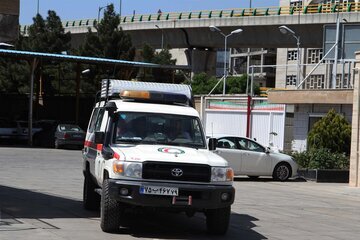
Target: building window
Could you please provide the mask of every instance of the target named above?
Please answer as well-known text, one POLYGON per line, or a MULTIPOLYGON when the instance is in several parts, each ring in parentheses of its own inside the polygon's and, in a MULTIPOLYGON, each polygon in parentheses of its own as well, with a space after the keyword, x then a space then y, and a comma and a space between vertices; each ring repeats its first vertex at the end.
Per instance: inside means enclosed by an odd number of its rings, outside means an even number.
POLYGON ((308 79, 306 83, 306 89, 324 89, 325 87, 325 79, 324 75, 311 75, 308 79))
POLYGON ((290 61, 297 60, 298 58, 298 54, 297 50, 289 50, 287 56, 287 60, 290 61))
POLYGON ((286 86, 296 86, 296 82, 297 78, 296 75, 287 75, 286 78, 286 86))
POLYGON ((315 124, 316 123, 322 119, 325 115, 326 114, 320 114, 316 115, 316 114, 313 116, 310 115, 309 117, 308 128, 308 133, 312 130, 315 124))
POLYGON ((341 89, 352 89, 353 87, 352 82, 350 82, 349 76, 350 75, 346 73, 342 78, 342 74, 337 74, 336 79, 336 88, 341 89))
POLYGON ((323 55, 322 49, 310 49, 308 50, 307 63, 310 64, 315 64, 317 63, 322 59, 323 55))
POLYGON ((292 7, 301 8, 302 6, 302 1, 304 0, 292 0, 290 3, 290 7, 292 7))

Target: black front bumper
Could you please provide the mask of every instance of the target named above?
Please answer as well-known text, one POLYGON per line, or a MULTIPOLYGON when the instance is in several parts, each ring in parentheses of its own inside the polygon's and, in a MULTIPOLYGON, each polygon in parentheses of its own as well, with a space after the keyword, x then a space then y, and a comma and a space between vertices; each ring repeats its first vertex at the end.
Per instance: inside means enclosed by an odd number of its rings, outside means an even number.
POLYGON ((207 209, 215 209, 229 206, 234 202, 235 190, 232 186, 222 185, 223 186, 215 185, 207 185, 183 183, 150 182, 140 181, 131 181, 110 179, 110 197, 121 202, 132 205, 139 206, 161 208, 178 208, 195 210, 199 211, 207 209), (149 186, 170 187, 179 188, 179 196, 174 197, 172 196, 165 196, 141 194, 140 189, 141 186, 149 186), (125 196, 120 194, 120 189, 127 188, 130 192, 125 196), (228 193, 229 195, 228 200, 224 201, 220 198, 223 193, 228 193))

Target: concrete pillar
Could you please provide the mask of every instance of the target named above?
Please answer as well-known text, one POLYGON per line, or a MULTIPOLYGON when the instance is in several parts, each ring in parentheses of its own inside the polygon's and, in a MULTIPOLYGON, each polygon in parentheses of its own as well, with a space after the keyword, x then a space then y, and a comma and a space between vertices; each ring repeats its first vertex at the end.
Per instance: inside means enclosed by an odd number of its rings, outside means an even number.
POLYGON ((207 73, 210 76, 214 76, 216 73, 216 52, 215 50, 195 49, 187 49, 185 51, 188 61, 189 64, 192 68, 192 74, 195 74, 203 72, 207 73))
POLYGON ((359 110, 360 104, 359 85, 360 77, 360 52, 356 52, 356 60, 354 70, 355 79, 354 80, 353 105, 352 122, 352 128, 351 147, 350 164, 350 168, 349 185, 353 187, 360 187, 360 129, 360 114, 359 110))

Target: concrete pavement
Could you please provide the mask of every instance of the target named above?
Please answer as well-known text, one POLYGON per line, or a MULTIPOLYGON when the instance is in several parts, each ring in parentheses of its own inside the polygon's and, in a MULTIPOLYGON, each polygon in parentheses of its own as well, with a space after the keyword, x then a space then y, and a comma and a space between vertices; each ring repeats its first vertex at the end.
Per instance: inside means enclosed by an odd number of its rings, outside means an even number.
MULTIPOLYGON (((206 234, 205 220, 201 213, 192 218, 188 218, 183 214, 179 215, 175 214, 152 212, 137 212, 128 214, 126 223, 119 234, 107 234, 102 232, 99 226, 99 212, 92 212, 83 210, 81 201, 82 197, 82 160, 80 151, 68 150, 14 148, 0 148, 0 239, 38 240, 47 239, 61 240, 68 239, 132 239, 136 238, 153 239, 212 239, 217 238, 206 234)), ((323 184, 311 182, 291 181, 283 183, 275 182, 268 178, 251 181, 246 178, 241 178, 235 182, 236 192, 236 199, 232 209, 231 224, 227 235, 218 239, 248 239, 252 240, 269 239, 332 239, 358 239, 360 235, 360 188, 351 188, 346 184, 323 184)))

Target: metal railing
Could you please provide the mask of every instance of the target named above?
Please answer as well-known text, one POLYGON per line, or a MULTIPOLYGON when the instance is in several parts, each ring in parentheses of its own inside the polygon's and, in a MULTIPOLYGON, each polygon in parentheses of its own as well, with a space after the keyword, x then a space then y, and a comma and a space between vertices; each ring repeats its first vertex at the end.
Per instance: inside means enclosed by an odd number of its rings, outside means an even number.
MULTIPOLYGON (((317 4, 300 7, 279 7, 257 8, 232 9, 220 10, 208 10, 188 12, 174 12, 150 14, 140 14, 121 17, 121 24, 127 24, 143 22, 172 21, 204 19, 221 18, 236 18, 254 16, 275 16, 284 15, 307 14, 322 14, 340 12, 360 12, 360 2, 352 2, 350 3, 337 3, 317 4)), ((69 28, 90 27, 95 27, 97 23, 97 19, 82 19, 84 20, 66 21, 62 22, 64 28, 69 29, 69 28)), ((30 25, 25 25, 20 28, 22 34, 26 34, 30 25)))

